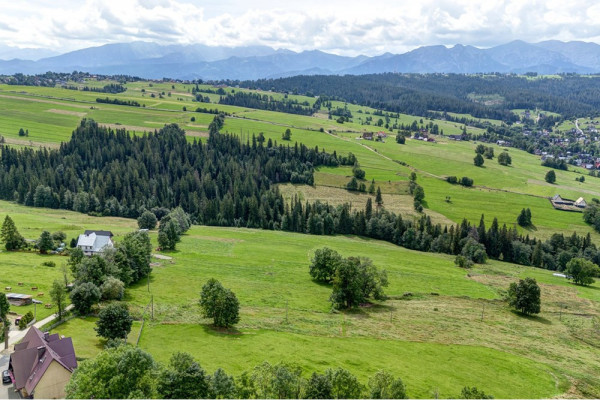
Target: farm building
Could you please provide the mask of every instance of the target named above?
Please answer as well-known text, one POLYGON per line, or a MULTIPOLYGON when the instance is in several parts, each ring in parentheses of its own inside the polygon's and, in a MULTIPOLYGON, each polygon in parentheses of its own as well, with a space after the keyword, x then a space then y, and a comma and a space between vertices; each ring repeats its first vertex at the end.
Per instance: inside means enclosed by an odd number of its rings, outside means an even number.
POLYGON ((31 327, 20 343, 15 345, 15 351, 11 354, 8 371, 15 388, 20 394, 22 398, 40 398, 53 399, 65 397, 65 387, 77 365, 76 356, 71 338, 60 338, 58 334, 51 335, 47 332, 43 333, 37 327, 31 327))
POLYGON ((101 231, 86 230, 83 235, 79 235, 77 246, 79 248, 83 251, 84 255, 89 256, 96 254, 100 252, 105 248, 112 248, 113 246, 112 238, 113 234, 109 231, 101 231))
POLYGON ((365 140, 373 140, 373 133, 371 132, 365 132, 362 134, 362 138, 365 140))
POLYGON ((15 293, 7 293, 6 296, 7 299, 10 304, 16 306, 23 306, 27 305, 32 304, 33 299, 32 295, 21 294, 15 293))
POLYGON ((585 208, 587 205, 586 201, 582 198, 584 197, 579 197, 574 203, 574 204, 576 207, 585 208))

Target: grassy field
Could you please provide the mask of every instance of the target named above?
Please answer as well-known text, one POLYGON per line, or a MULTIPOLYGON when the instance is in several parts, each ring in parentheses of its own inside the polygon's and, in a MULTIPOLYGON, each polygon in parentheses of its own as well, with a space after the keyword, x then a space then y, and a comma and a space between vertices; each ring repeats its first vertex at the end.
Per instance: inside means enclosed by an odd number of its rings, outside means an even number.
MULTIPOLYGON (((439 136, 437 143, 408 140, 406 145, 396 145, 393 133, 384 143, 356 140, 365 131, 379 131, 385 128, 360 123, 370 115, 375 123, 379 118, 373 108, 333 101, 332 107, 347 107, 354 115, 353 121, 341 124, 327 118, 325 109, 315 116, 303 116, 207 103, 192 102, 192 85, 166 82, 135 82, 127 84, 127 92, 109 96, 139 101, 147 107, 130 107, 95 103, 95 99, 104 94, 55 88, 0 85, 0 107, 8 112, 0 112, 0 133, 13 146, 56 146, 66 139, 82 117, 90 117, 111 128, 124 128, 137 133, 158 129, 166 123, 178 123, 186 130, 191 140, 205 137, 213 114, 191 112, 197 107, 218 108, 233 114, 226 119, 224 130, 248 140, 261 132, 268 138, 281 143, 281 134, 290 127, 292 133, 291 145, 297 142, 340 154, 354 153, 365 171, 367 181, 375 180, 385 194, 392 195, 385 204, 389 209, 411 215, 406 183, 411 172, 417 171, 419 182, 424 188, 426 212, 439 221, 458 223, 464 218, 477 223, 483 213, 489 222, 496 216, 501 223, 513 225, 522 208, 531 208, 535 228, 521 232, 545 239, 555 232, 584 234, 591 233, 597 241, 600 236, 582 221, 581 214, 555 211, 546 199, 556 194, 575 199, 582 196, 588 200, 600 196, 600 180, 589 176, 584 183, 575 180, 584 170, 572 167, 573 171, 557 171, 557 183, 552 185, 543 180, 548 169, 540 165, 539 157, 514 149, 508 149, 514 163, 509 167, 500 166, 496 160, 486 160, 483 169, 473 166, 475 142, 452 142, 439 136), (473 178, 476 187, 469 189, 444 183, 443 178, 448 175, 467 176, 473 178), (18 137, 19 128, 29 129, 29 137, 18 137)), ((327 191, 332 187, 342 188, 350 179, 350 168, 322 168, 315 174, 316 190, 327 191)), ((430 120, 403 114, 391 118, 390 123, 437 123, 446 135, 458 133, 462 130, 461 124, 439 120, 430 120)), ((313 104, 314 98, 289 94, 289 98, 313 104)), ((261 94, 280 98, 284 95, 261 90, 261 94)), ((84 84, 99 86, 104 83, 91 80, 84 84)), ((336 193, 336 199, 349 198, 348 194, 336 193)), ((200 85, 203 90, 216 90, 211 85, 200 85)), ((493 144, 496 156, 504 149, 493 144)), ((236 88, 225 88, 226 92, 248 90, 236 88)), ((208 94, 212 101, 218 101, 218 94, 208 94)), ((478 133, 478 128, 466 127, 469 132, 478 133)), ((312 197, 323 199, 322 194, 314 193, 312 197)), ((589 121, 580 118, 581 126, 589 121)))
MULTIPOLYGON (((307 373, 337 366, 348 368, 364 382, 378 369, 385 369, 404 378, 410 396, 423 398, 456 396, 464 385, 474 385, 499 398, 536 398, 563 395, 598 397, 600 358, 599 308, 600 286, 578 287, 548 271, 493 261, 468 271, 455 267, 451 256, 416 252, 383 242, 349 236, 323 237, 282 232, 194 226, 182 239, 177 251, 166 253, 172 260, 155 260, 148 293, 146 279, 126 290, 126 300, 136 316, 145 315, 147 319, 139 345, 161 362, 166 362, 174 350, 190 351, 209 372, 220 367, 237 374, 265 360, 274 362, 285 359, 300 364, 307 373), (345 255, 370 257, 376 265, 387 270, 390 284, 386 291, 390 300, 354 311, 334 314, 328 301, 331 288, 312 282, 308 274, 308 265, 315 250, 325 245, 345 255), (197 303, 202 285, 213 276, 236 293, 241 305, 241 321, 233 331, 216 331, 201 317, 197 303), (502 299, 509 282, 528 276, 535 277, 542 286, 542 312, 538 317, 526 318, 511 311, 502 299), (154 301, 154 320, 150 321, 147 309, 152 294, 154 301)), ((0 201, 0 216, 9 213, 25 237, 37 237, 42 229, 63 230, 71 237, 87 228, 110 229, 118 236, 136 228, 135 220, 90 217, 81 214, 24 207, 0 201)), ((0 280, 3 287, 21 281, 45 291, 54 279, 62 279, 60 268, 40 267, 41 261, 51 259, 60 265, 64 257, 2 252, 0 256, 0 280)), ((93 357, 103 346, 93 330, 94 318, 71 320, 55 329, 60 334, 73 337, 79 358, 93 357)), ((133 343, 141 330, 137 322, 128 339, 133 343)))

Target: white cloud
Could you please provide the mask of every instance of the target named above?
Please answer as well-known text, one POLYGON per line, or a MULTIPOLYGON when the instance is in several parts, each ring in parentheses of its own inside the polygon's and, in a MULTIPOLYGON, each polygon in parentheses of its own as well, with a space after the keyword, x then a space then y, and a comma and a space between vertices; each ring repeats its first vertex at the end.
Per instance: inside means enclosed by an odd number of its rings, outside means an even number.
POLYGON ((483 1, 461 0, 434 0, 392 2, 388 0, 353 1, 331 0, 307 0, 285 4, 280 1, 262 0, 222 0, 216 5, 206 1, 182 0, 128 0, 112 1, 90 0, 28 0, 27 2, 15 1, 5 5, 0 16, 0 43, 11 46, 52 48, 63 51, 108 43, 142 40, 164 43, 196 43, 233 46, 258 44, 300 50, 318 49, 348 55, 406 51, 424 45, 461 43, 487 47, 518 39, 533 42, 551 39, 597 41, 600 37, 600 8, 594 0, 567 1, 563 0, 487 0, 483 1))

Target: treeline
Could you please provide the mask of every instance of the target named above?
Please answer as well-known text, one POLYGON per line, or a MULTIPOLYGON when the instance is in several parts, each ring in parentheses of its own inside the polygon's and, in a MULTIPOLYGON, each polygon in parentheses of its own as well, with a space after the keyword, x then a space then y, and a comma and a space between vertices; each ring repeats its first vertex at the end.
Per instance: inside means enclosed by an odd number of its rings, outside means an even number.
POLYGON ((140 103, 134 100, 125 100, 116 98, 112 99, 111 99, 107 97, 105 98, 96 98, 96 102, 99 103, 103 103, 129 106, 140 107, 140 103))
MULTIPOLYGON (((274 365, 266 361, 234 377, 220 368, 210 375, 189 353, 175 352, 165 366, 155 362, 151 355, 136 347, 122 344, 116 347, 107 349, 94 358, 81 363, 74 373, 65 389, 67 398, 120 398, 213 399, 356 399, 364 398, 383 399, 402 399, 407 397, 403 381, 388 372, 381 370, 372 375, 365 386, 351 372, 342 368, 331 368, 321 373, 313 372, 307 379, 306 372, 297 364, 280 362, 274 365)), ((463 388, 459 398, 481 398, 486 395, 475 388, 463 388), (477 395, 465 396, 465 389, 469 395, 476 389, 477 395)))
POLYGON ((121 84, 116 84, 113 83, 105 85, 101 88, 85 86, 80 90, 84 91, 99 92, 104 93, 108 93, 115 94, 124 92, 127 90, 126 87, 121 84))
POLYGON ((507 122, 513 122, 519 119, 510 109, 540 109, 561 114, 565 118, 597 115, 600 108, 600 81, 577 75, 564 75, 559 79, 541 79, 529 80, 516 75, 506 74, 465 75, 461 74, 407 74, 385 73, 384 74, 333 76, 316 75, 252 81, 231 82, 247 88, 269 88, 276 91, 304 94, 309 93, 389 111, 425 116, 432 110, 468 114, 476 118, 486 118, 497 119, 507 122), (498 101, 489 106, 479 99, 491 95, 498 96, 498 101))
POLYGON ((296 100, 285 98, 282 100, 277 100, 267 94, 239 92, 240 91, 220 97, 219 104, 231 105, 271 111, 276 111, 294 114, 305 115, 311 115, 316 111, 307 102, 303 104, 300 103, 296 100))
POLYGON ((35 86, 53 87, 59 84, 64 84, 69 81, 74 82, 84 82, 85 79, 112 80, 119 82, 122 84, 129 82, 134 82, 142 80, 141 78, 133 76, 118 74, 120 75, 101 75, 84 72, 74 71, 70 73, 49 72, 33 75, 26 75, 21 73, 17 73, 12 75, 0 75, 0 83, 12 85, 35 86))
POLYGON ((81 88, 75 85, 64 85, 63 88, 65 89, 78 91, 79 90, 89 92, 108 93, 115 94, 124 92, 127 90, 126 87, 121 84, 116 84, 112 83, 102 86, 104 87, 96 87, 84 86, 81 88))
POLYGON ((387 241, 414 250, 464 256, 469 260, 479 263, 491 258, 524 265, 562 271, 573 257, 584 258, 600 265, 600 252, 592 242, 589 234, 585 237, 575 234, 567 238, 562 234, 555 234, 546 242, 520 235, 515 227, 500 226, 495 217, 488 230, 483 214, 479 224, 475 226, 465 219, 459 224, 450 227, 432 223, 429 216, 424 215, 417 221, 407 220, 380 207, 374 209, 369 201, 364 209, 352 210, 350 205, 346 204, 335 207, 324 203, 303 203, 295 197, 289 208, 286 206, 281 225, 282 230, 320 235, 345 234, 353 234, 387 241))
POLYGON ((71 140, 55 150, 2 147, 0 165, 0 198, 31 206, 67 209, 97 215, 137 217, 144 211, 159 207, 170 209, 181 206, 196 223, 276 229, 280 227, 284 210, 284 200, 276 190, 270 190, 273 184, 287 182, 312 185, 314 181, 313 170, 315 166, 324 165, 332 166, 353 163, 354 156, 342 157, 299 144, 283 146, 261 137, 253 137, 245 143, 233 135, 217 133, 223 124, 224 117, 220 115, 215 117, 209 128, 209 139, 205 142, 187 142, 184 131, 176 125, 169 125, 156 132, 134 137, 124 130, 113 130, 99 126, 93 121, 84 119, 73 133, 71 140))

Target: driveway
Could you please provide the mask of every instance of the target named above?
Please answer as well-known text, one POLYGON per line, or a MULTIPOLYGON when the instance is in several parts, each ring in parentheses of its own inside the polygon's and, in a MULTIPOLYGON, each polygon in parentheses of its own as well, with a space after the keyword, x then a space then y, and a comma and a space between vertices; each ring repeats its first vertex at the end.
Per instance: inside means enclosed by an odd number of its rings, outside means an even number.
MULTIPOLYGON (((0 387, 0 399, 20 399, 19 394, 14 391, 12 384, 3 384, 0 387)), ((0 371, 4 371, 8 368, 9 360, 9 355, 0 355, 0 371)))

